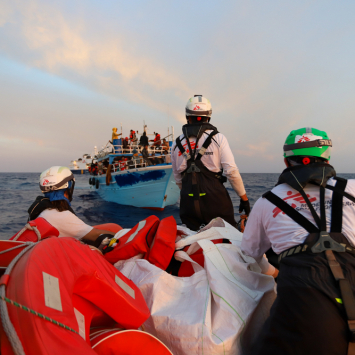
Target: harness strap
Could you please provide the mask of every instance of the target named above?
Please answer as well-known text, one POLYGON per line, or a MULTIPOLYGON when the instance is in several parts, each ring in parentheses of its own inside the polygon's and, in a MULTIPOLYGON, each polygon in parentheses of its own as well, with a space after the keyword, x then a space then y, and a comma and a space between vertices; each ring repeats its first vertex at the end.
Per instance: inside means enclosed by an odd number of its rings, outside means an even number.
POLYGON ((343 271, 332 250, 326 250, 325 253, 327 260, 332 273, 336 281, 338 281, 341 295, 345 310, 346 311, 348 327, 350 331, 350 342, 349 346, 348 353, 355 350, 355 300, 354 296, 349 280, 345 278, 343 271))
POLYGON ((299 191, 306 203, 311 212, 314 219, 319 229, 321 229, 321 220, 317 213, 316 212, 306 194, 302 188, 300 191, 299 191))
POLYGON ((333 193, 332 203, 331 220, 331 232, 341 232, 342 230, 343 208, 343 195, 337 192, 339 191, 346 192, 344 191, 345 189, 347 184, 347 180, 343 179, 338 179, 335 186, 337 193, 333 193))
POLYGON ((181 153, 185 158, 187 160, 189 160, 191 158, 190 154, 187 153, 182 144, 181 141, 180 137, 179 136, 176 140, 176 144, 179 149, 181 153))
POLYGON ((293 220, 310 233, 315 233, 319 232, 319 229, 305 217, 301 214, 298 212, 286 202, 276 195, 270 191, 266 192, 262 197, 266 199, 277 207, 287 215, 293 220))
POLYGON ((197 155, 196 160, 200 160, 205 153, 205 152, 211 143, 212 142, 212 138, 219 132, 217 131, 212 131, 207 138, 203 144, 197 155))

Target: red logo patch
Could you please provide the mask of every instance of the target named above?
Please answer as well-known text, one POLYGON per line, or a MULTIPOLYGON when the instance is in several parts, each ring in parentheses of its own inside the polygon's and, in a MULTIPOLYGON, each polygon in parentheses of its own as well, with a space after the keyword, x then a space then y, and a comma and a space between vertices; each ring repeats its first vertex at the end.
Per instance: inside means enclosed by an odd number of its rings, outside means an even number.
POLYGON ((200 110, 201 108, 197 105, 196 105, 193 110, 200 110))
MULTIPOLYGON (((287 194, 289 196, 283 199, 285 201, 291 199, 292 199, 297 202, 302 203, 306 203, 306 202, 300 193, 295 193, 297 194, 292 195, 292 191, 288 191, 287 194)), ((273 212, 273 218, 275 218, 278 214, 282 212, 284 215, 285 213, 281 211, 277 206, 272 212, 273 212)), ((309 194, 305 195, 309 198, 309 200, 311 203, 317 200, 317 198, 315 197, 310 198, 310 196, 309 194)), ((297 207, 296 204, 292 203, 291 206, 291 207, 295 208, 297 207)))
POLYGON ((48 184, 50 182, 48 180, 44 180, 43 185, 43 186, 48 184))
POLYGON ((298 143, 310 141, 311 140, 307 137, 302 136, 297 142, 298 143))
MULTIPOLYGON (((187 154, 188 153, 189 155, 189 150, 188 145, 186 142, 184 145, 183 143, 183 146, 187 154)), ((195 148, 195 142, 190 142, 191 148, 193 151, 195 148)), ((182 154, 179 150, 178 156, 181 156, 182 154)), ((198 147, 197 145, 197 147, 196 150, 198 147)))

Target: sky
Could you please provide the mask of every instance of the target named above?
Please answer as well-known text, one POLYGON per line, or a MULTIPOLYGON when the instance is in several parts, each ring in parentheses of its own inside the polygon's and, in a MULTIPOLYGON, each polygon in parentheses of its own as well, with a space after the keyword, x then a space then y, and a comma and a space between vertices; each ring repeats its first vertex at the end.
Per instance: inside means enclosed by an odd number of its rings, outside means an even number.
POLYGON ((148 133, 159 132, 163 137, 173 125, 176 137, 185 121, 184 107, 193 94, 202 94, 211 101, 213 112, 211 121, 227 138, 241 173, 279 173, 283 168, 283 143, 291 130, 306 127, 313 127, 326 131, 333 142, 331 163, 339 173, 354 173, 355 123, 355 1, 291 1, 285 0, 181 1, 152 0, 148 1, 70 0, 0 0, 0 172, 40 172, 53 165, 69 165, 70 161, 93 151, 94 146, 101 148, 110 139, 112 127, 123 127, 123 134, 127 136, 130 129, 142 132, 143 120, 148 126, 148 133))

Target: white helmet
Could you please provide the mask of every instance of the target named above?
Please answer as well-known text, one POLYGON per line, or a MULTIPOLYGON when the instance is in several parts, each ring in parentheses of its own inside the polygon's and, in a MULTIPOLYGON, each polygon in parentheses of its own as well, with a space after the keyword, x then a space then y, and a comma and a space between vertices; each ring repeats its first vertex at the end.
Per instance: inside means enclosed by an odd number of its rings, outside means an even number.
POLYGON ((50 192, 56 190, 66 189, 70 187, 73 188, 74 184, 69 185, 69 181, 73 180, 75 183, 75 179, 73 174, 69 168, 61 166, 54 166, 44 171, 40 176, 39 184, 40 188, 43 193, 50 192))
POLYGON ((212 114, 212 107, 210 101, 206 98, 201 95, 194 95, 194 97, 191 97, 187 103, 185 108, 186 112, 186 116, 199 116, 208 117, 210 118, 212 114))

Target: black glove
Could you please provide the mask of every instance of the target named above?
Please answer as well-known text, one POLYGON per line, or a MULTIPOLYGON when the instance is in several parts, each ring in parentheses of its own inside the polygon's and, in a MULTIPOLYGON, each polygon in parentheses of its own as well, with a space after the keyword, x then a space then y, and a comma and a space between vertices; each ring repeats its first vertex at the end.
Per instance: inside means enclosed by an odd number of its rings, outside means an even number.
POLYGON ((250 205, 249 200, 243 201, 244 200, 240 200, 239 213, 242 213, 243 209, 244 210, 246 215, 249 216, 250 212, 250 205))

